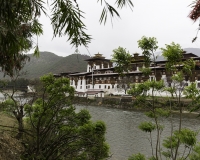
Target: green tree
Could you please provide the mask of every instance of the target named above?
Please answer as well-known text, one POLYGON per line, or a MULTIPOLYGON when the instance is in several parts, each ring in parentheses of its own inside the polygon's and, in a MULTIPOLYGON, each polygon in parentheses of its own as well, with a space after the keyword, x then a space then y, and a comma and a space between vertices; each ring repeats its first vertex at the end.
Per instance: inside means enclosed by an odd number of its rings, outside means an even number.
POLYGON ((56 78, 51 75, 46 75, 41 78, 43 89, 42 88, 43 94, 41 96, 25 106, 26 122, 24 136, 23 140, 23 144, 25 144, 25 150, 22 159, 47 159, 51 160, 60 159, 81 160, 96 159, 104 159, 108 157, 109 152, 109 148, 105 141, 105 137, 106 127, 104 123, 100 121, 94 123, 90 119, 91 117, 87 110, 82 110, 77 113, 71 103, 74 93, 74 88, 70 86, 69 79, 65 78, 56 78))
POLYGON ((145 58, 145 63, 148 68, 149 66, 152 61, 155 62, 156 58, 155 54, 154 53, 157 49, 158 48, 157 43, 158 43, 155 37, 147 37, 143 36, 140 41, 139 39, 138 42, 138 46, 142 51, 142 53, 145 58))
POLYGON ((20 70, 22 67, 24 62, 29 59, 28 56, 24 55, 23 53, 29 50, 32 46, 32 41, 33 35, 39 36, 38 35, 42 34, 41 24, 38 21, 38 16, 40 15, 40 11, 39 7, 41 6, 41 2, 39 1, 15 0, 17 1, 7 0, 9 1, 1 0, 0 1, 0 5, 1 3, 0 10, 1 19, 0 24, 1 27, 0 32, 0 66, 7 75, 13 76, 13 72, 16 70, 20 70))
POLYGON ((126 94, 127 94, 127 90, 130 89, 131 77, 129 76, 124 76, 126 75, 119 77, 117 81, 118 86, 117 90, 119 91, 117 92, 122 92, 126 94))
MULTIPOLYGON (((147 159, 154 160, 160 160, 165 158, 174 160, 181 159, 186 159, 191 158, 198 157, 198 146, 193 150, 197 140, 196 139, 197 132, 190 130, 186 128, 182 128, 182 118, 183 108, 186 107, 182 100, 183 93, 187 97, 192 99, 192 103, 186 106, 198 109, 200 104, 199 99, 199 92, 196 88, 195 83, 191 83, 191 85, 185 88, 185 78, 190 76, 192 74, 195 64, 193 59, 183 60, 183 51, 179 44, 171 43, 170 45, 166 45, 166 48, 162 48, 163 54, 167 61, 166 66, 166 72, 169 77, 167 77, 169 83, 173 84, 167 88, 163 80, 156 80, 156 76, 152 79, 139 84, 132 84, 131 89, 127 92, 135 97, 135 101, 134 106, 138 106, 148 111, 144 113, 150 118, 154 121, 147 121, 140 124, 139 127, 141 130, 149 134, 149 140, 151 148, 152 156, 147 159), (171 125, 171 132, 169 137, 165 137, 164 141, 161 140, 161 136, 165 126, 162 125, 162 119, 165 117, 170 117, 171 125), (174 109, 178 110, 180 115, 179 120, 179 126, 177 130, 173 129, 172 113, 174 109), (157 97, 159 92, 168 92, 173 96, 165 97, 157 97), (154 140, 152 137, 152 132, 157 136, 154 140), (179 150, 182 148, 183 152, 179 150)), ((153 71, 155 76, 156 74, 156 57, 155 52, 158 47, 156 38, 152 37, 153 38, 143 37, 138 42, 138 46, 142 49, 145 63, 145 67, 139 69, 149 80, 149 76, 153 71)), ((135 154, 128 159, 145 159, 145 157, 141 154, 135 154)), ((120 61, 122 70, 123 73, 123 67, 127 68, 125 61, 120 61)), ((115 60, 116 64, 119 61, 115 60)))
MULTIPOLYGON (((0 104, 2 111, 6 111, 6 113, 15 117, 17 121, 18 125, 18 126, 16 129, 18 130, 16 136, 14 136, 18 139, 21 139, 23 136, 24 130, 24 126, 23 119, 25 115, 24 112, 24 108, 25 104, 27 104, 29 100, 27 96, 27 94, 21 94, 21 84, 26 85, 28 84, 28 81, 24 79, 20 79, 21 73, 18 72, 20 71, 15 70, 15 74, 12 76, 10 81, 6 81, 5 83, 1 83, 2 85, 0 92, 4 95, 5 101, 1 102, 0 104)), ((26 93, 27 87, 27 86, 24 86, 26 87, 22 90, 26 93)), ((10 127, 8 126, 1 126, 4 127, 10 127)), ((12 126, 11 128, 13 128, 12 126)))
POLYGON ((128 160, 145 160, 145 156, 139 153, 137 154, 135 154, 129 157, 128 160))
MULTIPOLYGON (((5 74, 12 76, 14 70, 19 70, 23 67, 21 65, 29 58, 23 53, 29 50, 33 47, 35 47, 34 55, 39 55, 38 42, 34 42, 33 39, 34 36, 38 36, 43 33, 42 24, 39 23, 39 18, 42 13, 46 14, 46 6, 50 7, 48 5, 42 0, 15 0, 17 1, 9 0, 0 0, 0 18, 1 16, 0 25, 0 66, 4 70, 5 74)), ((85 32, 86 26, 82 20, 84 18, 84 14, 81 10, 77 1, 75 0, 53 0, 50 6, 51 13, 48 17, 50 18, 53 29, 54 37, 59 36, 67 36, 71 44, 77 47, 78 46, 83 45, 87 47, 91 40, 91 36, 85 32)), ((100 0, 100 4, 104 6, 100 19, 100 23, 104 22, 105 23, 109 13, 111 17, 120 16, 117 10, 106 1, 100 0)), ((120 9, 128 5, 131 9, 133 7, 132 0, 116 0, 115 6, 120 9)))
POLYGON ((128 72, 130 68, 131 60, 131 56, 128 50, 127 52, 126 49, 122 47, 118 47, 118 48, 113 50, 112 61, 113 62, 114 62, 116 66, 115 65, 115 69, 122 77, 124 74, 124 72, 128 72))

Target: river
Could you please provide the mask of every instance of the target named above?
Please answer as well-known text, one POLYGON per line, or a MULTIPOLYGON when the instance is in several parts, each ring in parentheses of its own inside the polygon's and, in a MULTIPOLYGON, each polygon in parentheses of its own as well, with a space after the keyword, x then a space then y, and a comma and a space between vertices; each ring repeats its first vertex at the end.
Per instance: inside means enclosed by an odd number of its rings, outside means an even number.
MULTIPOLYGON (((142 153, 148 156, 151 156, 150 144, 148 140, 148 134, 145 133, 138 129, 138 125, 142 122, 150 119, 143 114, 145 113, 135 111, 125 110, 112 108, 108 108, 99 106, 86 106, 76 105, 77 112, 78 111, 82 109, 86 109, 90 112, 93 121, 101 120, 105 122, 107 127, 106 140, 109 144, 112 157, 111 156, 110 160, 127 160, 129 156, 130 156, 135 153, 142 153)), ((197 131, 198 130, 200 129, 200 118, 188 118, 184 117, 183 120, 183 127, 186 127, 197 131)), ((165 137, 170 135, 171 129, 171 125, 169 117, 168 119, 163 119, 162 122, 165 127, 163 131, 162 137, 165 137)), ((173 127, 177 129, 178 123, 178 117, 173 117, 172 119, 174 123, 173 122, 173 127)), ((153 138, 155 139, 155 135, 153 138)), ((198 139, 200 139, 199 137, 198 135, 198 139)))

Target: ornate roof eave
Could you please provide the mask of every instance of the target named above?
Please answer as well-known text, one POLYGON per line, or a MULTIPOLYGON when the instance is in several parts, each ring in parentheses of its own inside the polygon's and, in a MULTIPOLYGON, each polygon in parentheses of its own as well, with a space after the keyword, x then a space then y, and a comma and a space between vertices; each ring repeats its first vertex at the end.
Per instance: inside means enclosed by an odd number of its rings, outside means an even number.
POLYGON ((107 61, 112 61, 109 59, 97 58, 89 58, 91 59, 86 59, 83 61, 92 61, 96 60, 107 61))
POLYGON ((98 54, 94 54, 96 55, 90 58, 85 60, 86 61, 92 61, 97 60, 110 61, 110 59, 104 59, 106 58, 101 55, 103 54, 97 53, 98 54))
MULTIPOLYGON (((191 57, 189 58, 182 58, 183 61, 186 61, 188 59, 200 60, 200 57, 191 57)), ((161 61, 157 61, 155 62, 156 64, 160 63, 164 63, 169 62, 167 60, 163 60, 161 61)))
POLYGON ((90 72, 80 72, 76 74, 69 74, 69 76, 84 76, 92 73, 90 72))

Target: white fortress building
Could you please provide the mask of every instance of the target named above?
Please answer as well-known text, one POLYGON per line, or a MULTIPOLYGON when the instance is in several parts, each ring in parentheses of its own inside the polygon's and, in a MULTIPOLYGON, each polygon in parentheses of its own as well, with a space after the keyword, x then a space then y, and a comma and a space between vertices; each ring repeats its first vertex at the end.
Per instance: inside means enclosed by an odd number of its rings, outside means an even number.
MULTIPOLYGON (((126 94, 126 91, 130 88, 130 84, 137 83, 141 83, 147 80, 152 80, 154 79, 159 80, 163 79, 166 85, 170 86, 173 82, 170 81, 171 74, 166 71, 165 66, 166 61, 164 60, 157 61, 150 66, 152 70, 152 74, 148 77, 144 76, 142 72, 138 69, 144 66, 144 56, 141 56, 137 53, 133 54, 132 58, 134 59, 133 63, 131 64, 131 68, 128 73, 127 72, 123 78, 116 72, 110 59, 107 59, 98 53, 94 56, 86 60, 88 62, 87 67, 87 72, 62 73, 58 76, 62 76, 70 78, 70 85, 74 87, 76 91, 75 95, 81 97, 104 97, 104 95, 121 95, 126 94), (156 73, 156 75, 153 74, 156 73)), ((188 53, 184 52, 183 55, 183 61, 187 59, 192 58, 195 60, 196 64, 195 68, 191 77, 185 76, 184 82, 186 86, 191 82, 196 82, 198 87, 200 88, 200 57, 192 53, 188 53)), ((165 92, 161 94, 166 94, 165 92)))

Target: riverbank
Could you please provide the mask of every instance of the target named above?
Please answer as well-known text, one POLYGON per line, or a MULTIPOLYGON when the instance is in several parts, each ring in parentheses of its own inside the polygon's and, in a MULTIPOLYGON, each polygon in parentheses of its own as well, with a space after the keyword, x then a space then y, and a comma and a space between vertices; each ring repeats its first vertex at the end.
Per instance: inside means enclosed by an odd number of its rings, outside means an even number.
MULTIPOLYGON (((116 97, 118 96, 114 97, 111 96, 107 97, 96 97, 93 99, 88 99, 85 97, 75 97, 73 102, 75 103, 73 104, 90 105, 102 107, 117 108, 117 109, 130 110, 142 112, 144 112, 148 111, 146 108, 138 107, 135 102, 135 100, 131 97, 116 97)), ((200 113, 198 112, 189 112, 191 111, 187 109, 189 108, 187 107, 184 107, 184 110, 182 114, 185 117, 191 118, 195 118, 199 116, 200 113)), ((180 114, 179 110, 173 109, 172 114, 174 115, 178 115, 180 114)), ((186 99, 185 99, 181 102, 183 103, 187 106, 190 102, 190 100, 186 99)), ((166 100, 166 104, 167 106, 167 102, 166 100)))

